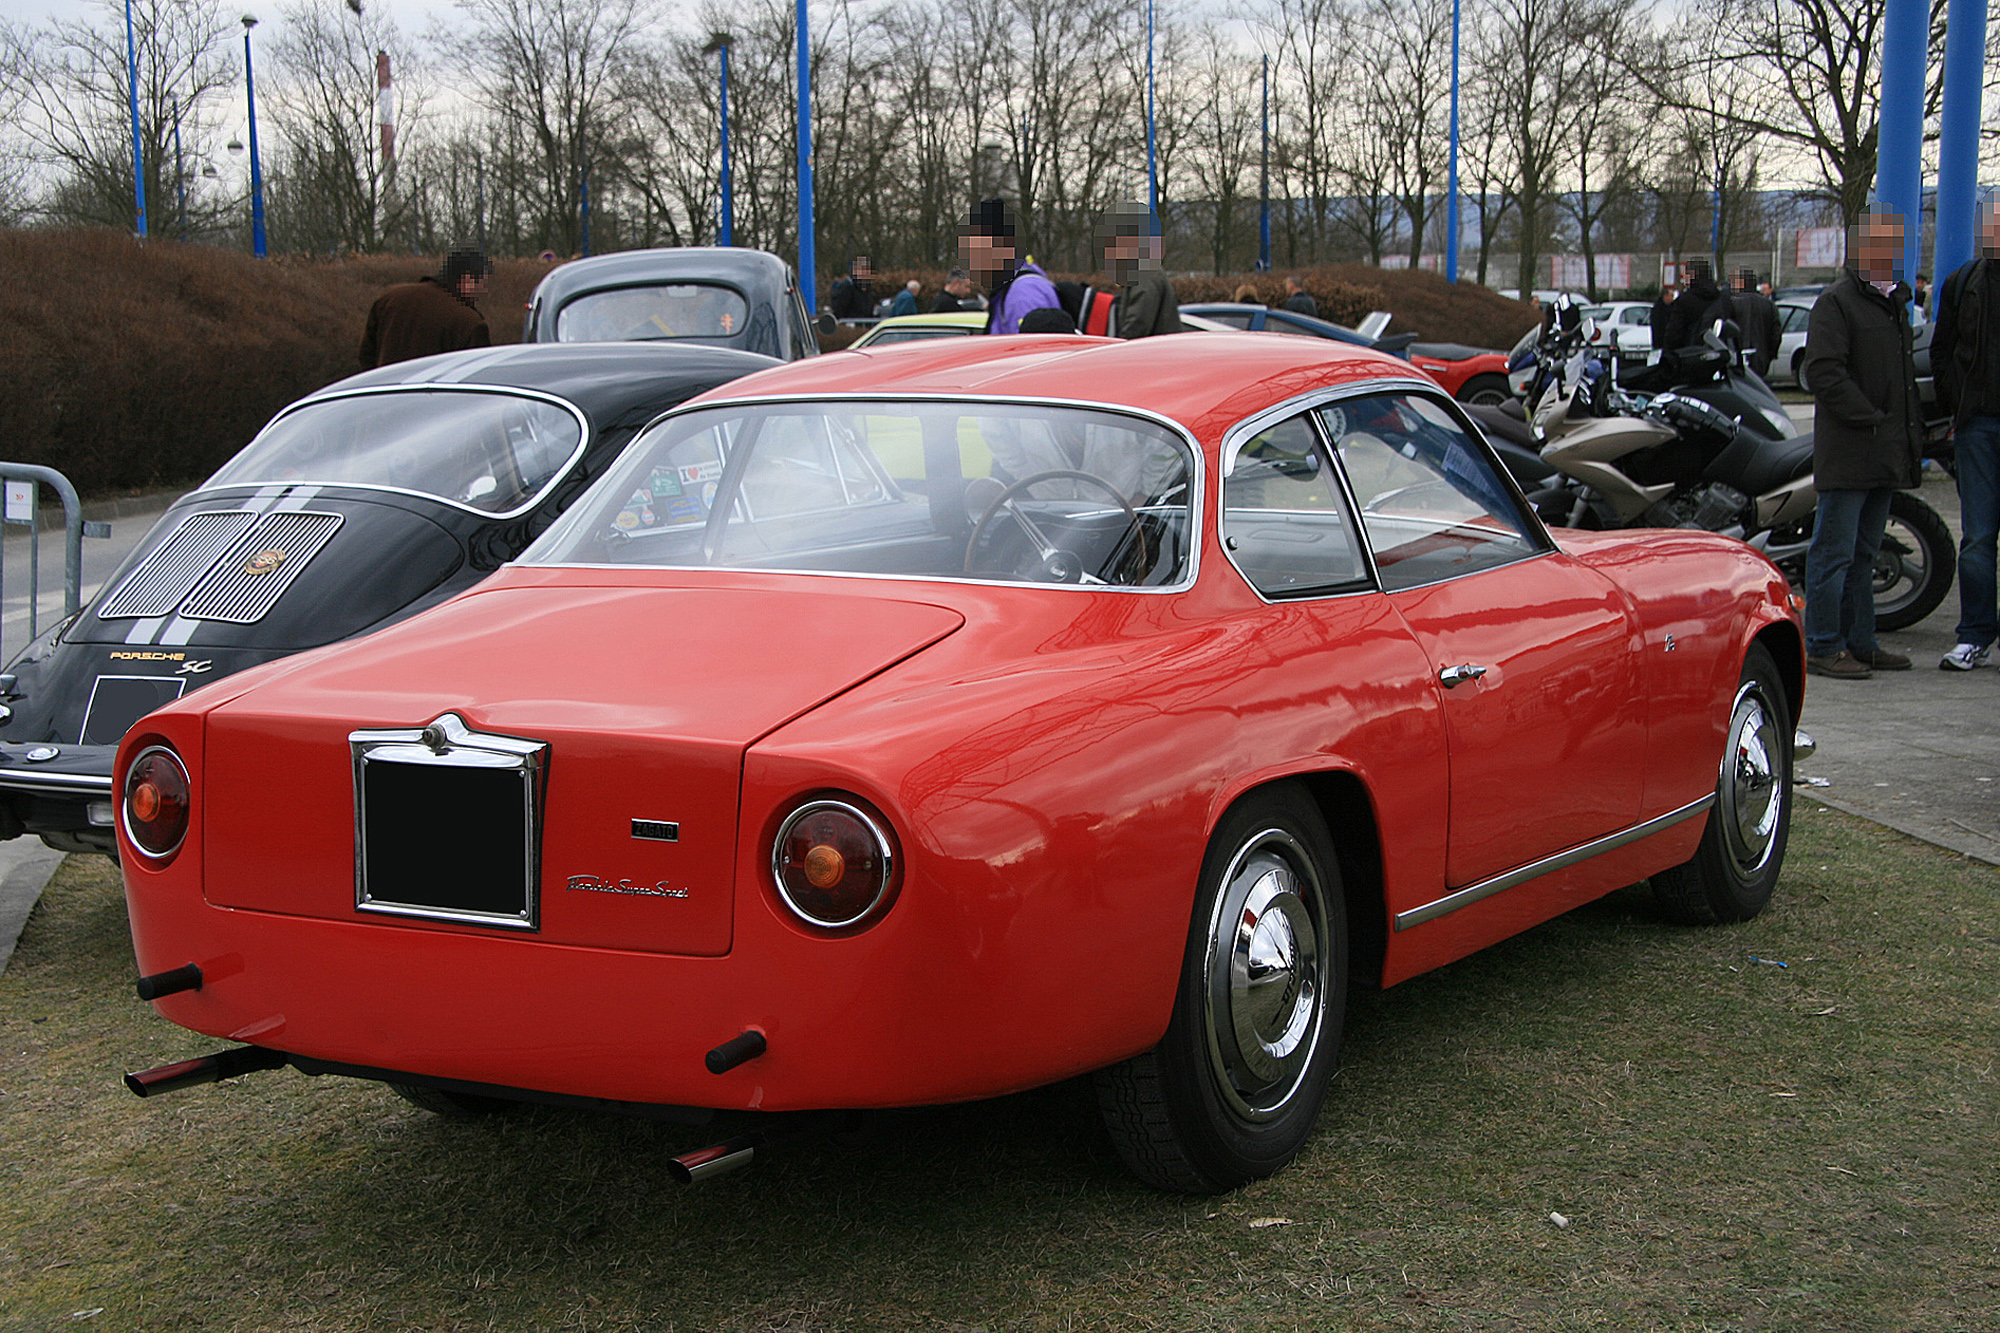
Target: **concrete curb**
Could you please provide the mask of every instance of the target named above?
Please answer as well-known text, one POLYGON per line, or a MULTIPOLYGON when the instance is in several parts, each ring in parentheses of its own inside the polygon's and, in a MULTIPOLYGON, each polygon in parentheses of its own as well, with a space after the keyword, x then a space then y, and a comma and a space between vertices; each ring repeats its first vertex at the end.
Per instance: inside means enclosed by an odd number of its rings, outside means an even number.
POLYGON ((38 838, 24 836, 0 843, 0 976, 4 974, 26 922, 46 885, 62 862, 65 854, 48 847, 38 838))

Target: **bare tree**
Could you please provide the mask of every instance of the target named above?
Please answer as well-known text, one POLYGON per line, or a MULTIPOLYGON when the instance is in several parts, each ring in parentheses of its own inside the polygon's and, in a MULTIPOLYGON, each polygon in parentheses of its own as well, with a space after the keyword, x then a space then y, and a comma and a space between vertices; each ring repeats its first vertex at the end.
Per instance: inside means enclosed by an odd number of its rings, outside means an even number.
POLYGON ((1200 38, 1198 62, 1190 66, 1186 104, 1189 110, 1187 176, 1195 192, 1210 208, 1206 246, 1211 267, 1219 273, 1243 266, 1239 237, 1243 234, 1245 178, 1256 164, 1260 149, 1261 63, 1236 53, 1221 35, 1211 28, 1200 38))
POLYGON ((1451 31, 1451 7, 1447 0, 1366 0, 1356 17, 1354 69, 1374 71, 1375 78, 1356 81, 1365 95, 1353 99, 1353 112, 1381 164, 1381 190, 1395 202, 1406 225, 1411 266, 1420 261, 1430 213, 1442 196, 1448 176, 1451 31), (1393 96, 1380 95, 1383 88, 1394 89, 1393 96))
POLYGON ((392 20, 378 5, 356 13, 344 0, 292 0, 269 51, 271 74, 260 89, 276 141, 269 204, 283 225, 273 227, 287 245, 314 250, 379 249, 390 235, 408 233, 408 198, 390 199, 380 145, 376 88, 378 53, 389 60, 394 77, 394 122, 405 148, 417 140, 424 98, 424 72, 392 20))
POLYGON ((1525 293, 1534 287, 1542 248, 1555 220, 1553 206, 1569 162, 1571 130, 1583 102, 1598 94, 1588 76, 1601 60, 1592 36, 1625 23, 1636 0, 1489 0, 1478 18, 1475 67, 1495 115, 1494 128, 1510 140, 1520 236, 1520 289, 1525 293))
POLYGON ((1342 0, 1268 0, 1268 7, 1253 14, 1252 21, 1263 33, 1284 93, 1274 100, 1279 112, 1279 163, 1286 194, 1290 197, 1282 214, 1287 235, 1287 264, 1297 266, 1301 239, 1308 259, 1322 257, 1327 235, 1330 200, 1334 190, 1333 167, 1340 88, 1335 74, 1348 38, 1348 14, 1342 0))
MULTIPOLYGON (((1701 41, 1676 43, 1669 55, 1659 44, 1631 49, 1624 63, 1661 107, 1707 115, 1778 145, 1790 147, 1817 166, 1825 197, 1838 203, 1843 220, 1852 223, 1868 200, 1876 176, 1880 104, 1880 57, 1888 0, 1695 0, 1693 10, 1701 41), (1715 106, 1712 93, 1725 80, 1733 95, 1726 106, 1715 106)), ((1925 113, 1935 115, 1941 95, 1941 66, 1946 0, 1930 0, 1930 34, 1925 113)))
MULTIPOLYGON (((119 0, 99 0, 100 22, 59 21, 30 40, 20 54, 26 66, 25 95, 20 121, 40 164, 54 176, 55 186, 46 209, 51 220, 63 224, 132 227, 136 216, 132 124, 124 9, 119 0)), ((215 198, 203 186, 200 165, 212 155, 217 99, 237 81, 231 36, 235 25, 222 20, 215 0, 134 0, 132 15, 137 60, 139 152, 148 210, 148 234, 173 235, 204 231, 214 220, 215 198)))
POLYGON ((460 0, 472 32, 447 43, 455 59, 474 76, 479 97, 503 138, 496 151, 520 192, 520 203, 529 211, 523 234, 563 254, 581 247, 587 189, 615 178, 616 142, 626 131, 623 107, 614 96, 655 18, 653 0, 460 0))

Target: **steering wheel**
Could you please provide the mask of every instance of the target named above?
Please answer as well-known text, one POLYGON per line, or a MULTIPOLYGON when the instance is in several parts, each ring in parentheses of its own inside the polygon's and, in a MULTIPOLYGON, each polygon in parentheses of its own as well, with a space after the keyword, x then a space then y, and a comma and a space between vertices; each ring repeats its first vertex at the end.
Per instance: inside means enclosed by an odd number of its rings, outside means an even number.
POLYGON ((1017 496, 1036 484, 1047 480, 1068 479, 1089 484, 1109 495, 1124 512, 1128 531, 1138 530, 1140 517, 1120 491, 1102 478, 1081 470, 1053 469, 1031 474, 1007 486, 987 507, 975 524, 968 542, 965 565, 968 574, 977 572, 977 554, 982 540, 993 522, 1003 511, 1019 525, 1040 558, 1042 578, 1050 582, 1107 584, 1107 580, 1088 572, 1078 555, 1053 543, 1015 502, 1017 496))

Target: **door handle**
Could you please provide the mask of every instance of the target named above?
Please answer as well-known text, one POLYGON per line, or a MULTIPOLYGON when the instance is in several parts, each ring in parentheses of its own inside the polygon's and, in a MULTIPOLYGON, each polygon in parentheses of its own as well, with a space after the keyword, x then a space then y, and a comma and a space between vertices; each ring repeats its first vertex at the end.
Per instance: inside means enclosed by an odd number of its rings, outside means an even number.
POLYGON ((1466 664, 1441 668, 1438 681, 1448 690, 1467 680, 1475 680, 1487 674, 1488 667, 1466 664))

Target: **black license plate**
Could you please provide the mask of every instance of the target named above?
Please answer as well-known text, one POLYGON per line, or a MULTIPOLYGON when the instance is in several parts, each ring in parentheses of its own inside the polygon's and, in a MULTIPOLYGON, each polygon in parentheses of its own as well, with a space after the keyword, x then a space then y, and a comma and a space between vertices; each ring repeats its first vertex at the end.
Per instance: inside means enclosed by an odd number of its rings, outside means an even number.
POLYGON ((358 747, 356 758, 359 870, 356 903, 361 910, 527 929, 538 925, 536 806, 540 765, 464 744, 434 752, 420 745, 390 743, 358 747))

